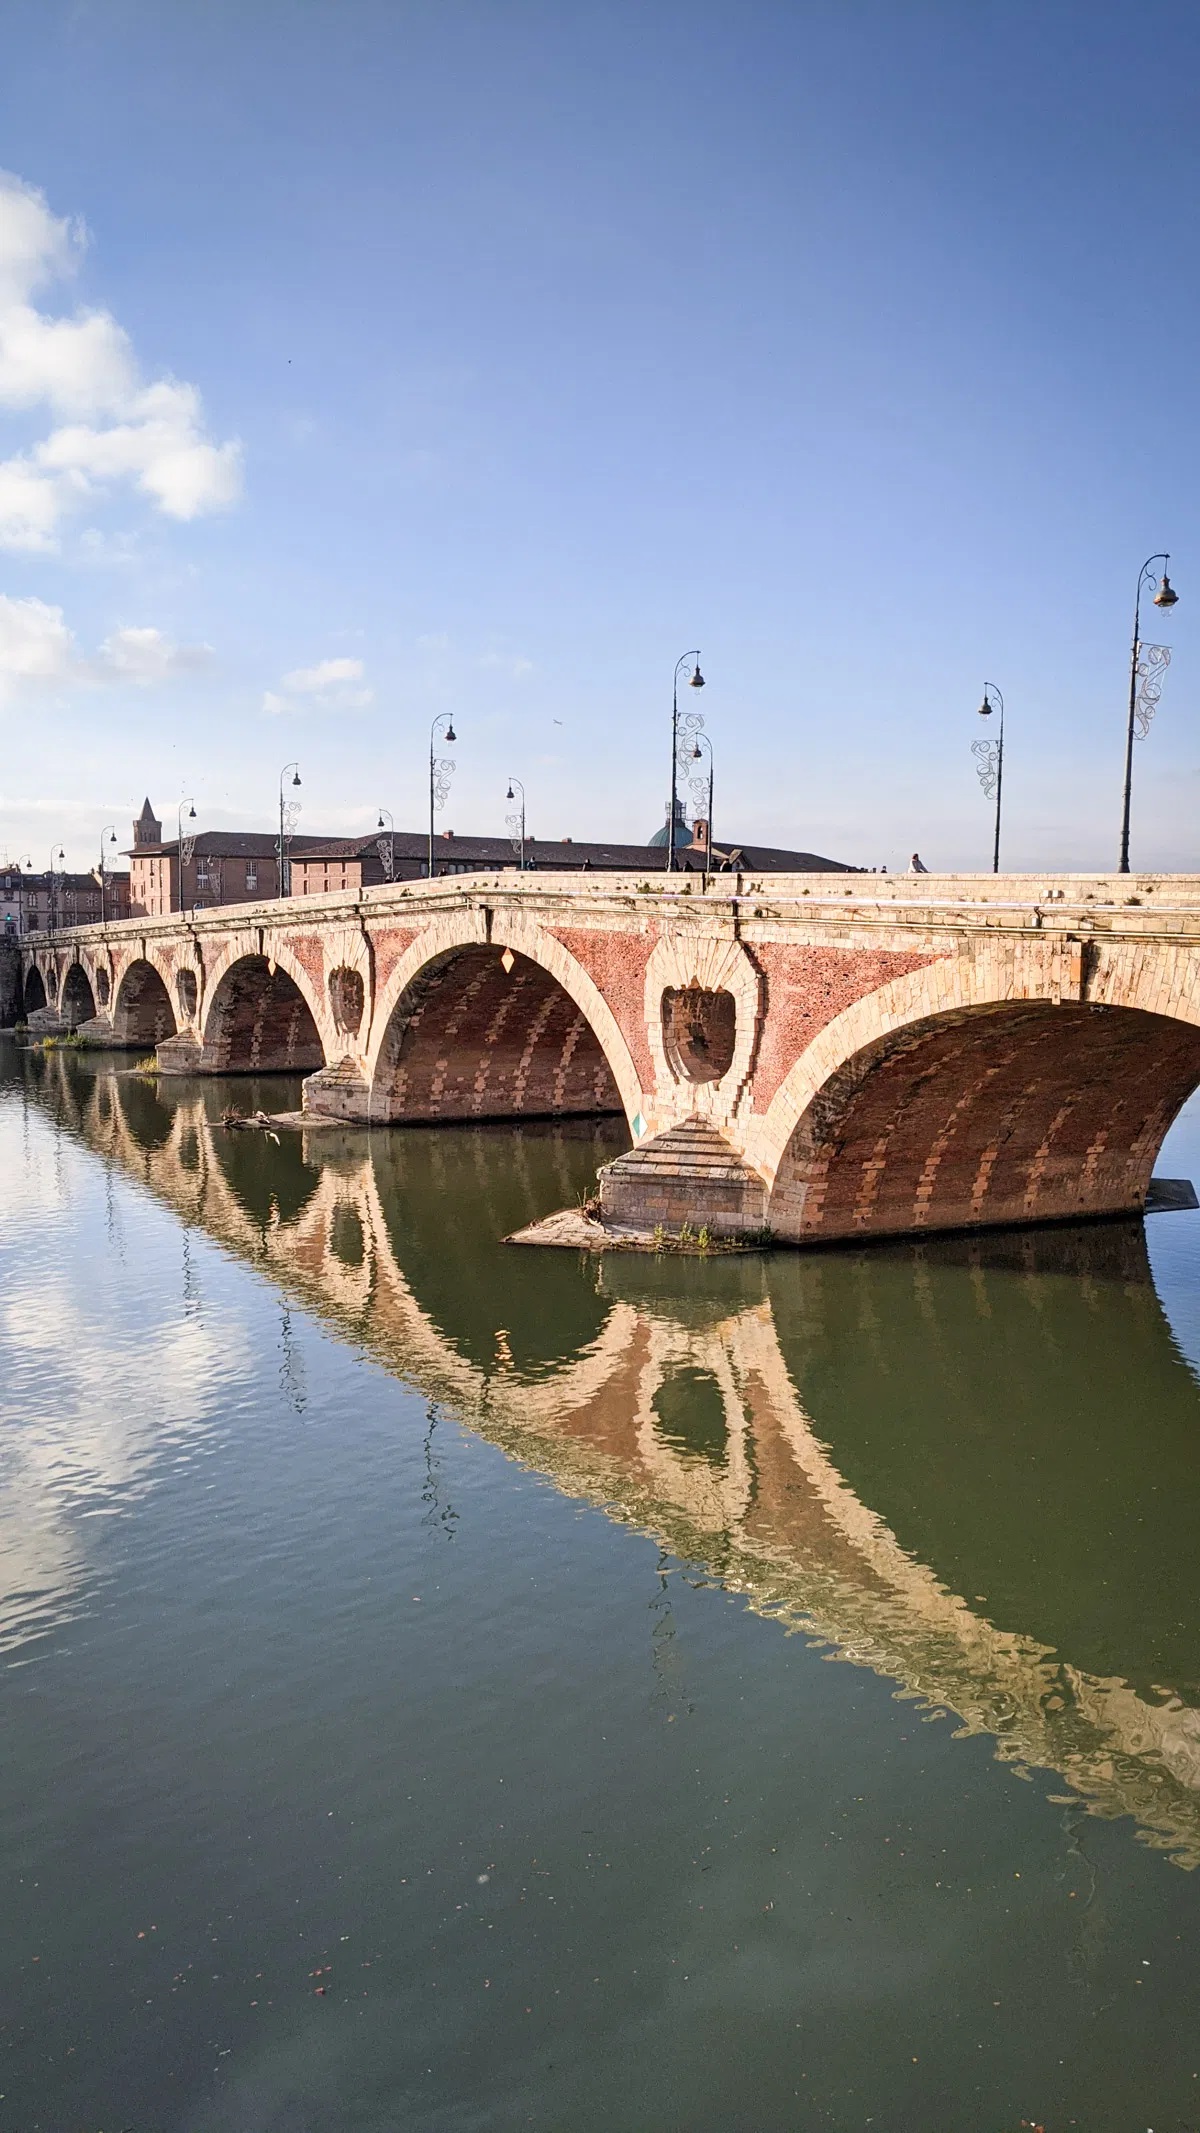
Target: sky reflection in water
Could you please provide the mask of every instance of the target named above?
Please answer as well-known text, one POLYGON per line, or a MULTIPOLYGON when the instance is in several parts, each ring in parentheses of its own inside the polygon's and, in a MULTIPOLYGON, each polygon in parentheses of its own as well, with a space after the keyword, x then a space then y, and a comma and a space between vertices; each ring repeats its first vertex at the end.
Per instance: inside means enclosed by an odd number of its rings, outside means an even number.
MULTIPOLYGON (((1021 2116, 1115 2128, 1193 2109, 1194 1914, 1200 1846, 1200 1613, 1195 1588, 1199 1216, 907 1249, 700 1263, 504 1251, 503 1233, 578 1194, 614 1129, 228 1136, 218 1087, 166 1089, 65 1058, 9 1061, 0 1128, 6 1213, 0 1331, 6 1425, 0 1444, 0 1632, 8 1662, 5 1820, 15 2018, 0 2073, 14 2127, 127 2120, 174 2127, 577 2126, 1018 2125, 1021 2116)), ((1186 1115, 1161 1168, 1200 1174, 1186 1115)))

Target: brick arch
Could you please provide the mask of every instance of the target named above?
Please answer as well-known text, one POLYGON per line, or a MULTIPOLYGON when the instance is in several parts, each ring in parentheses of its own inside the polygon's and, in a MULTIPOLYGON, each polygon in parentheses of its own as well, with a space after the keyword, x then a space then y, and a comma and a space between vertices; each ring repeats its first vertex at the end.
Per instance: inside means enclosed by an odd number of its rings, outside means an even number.
POLYGON ((995 998, 997 972, 979 959, 950 960, 894 982, 837 1017, 797 1061, 766 1116, 754 1152, 771 1185, 767 1220, 779 1235, 799 1242, 1139 1211, 1166 1129, 1200 1080, 1200 1025, 1138 1004, 1143 981, 1136 965, 1110 973, 1101 1000, 1063 997, 1061 960, 1047 952, 1027 965, 1007 997, 995 998))
POLYGON ((155 959, 137 955, 126 964, 115 987, 112 1004, 113 1037, 116 1043, 133 1046, 154 1046, 176 1035, 177 1023, 168 977, 155 959))
POLYGON ((252 946, 236 941, 225 951, 205 987, 203 1010, 203 1059, 206 1070, 224 1073, 290 1071, 315 1072, 326 1064, 326 1051, 321 1032, 321 1013, 306 972, 293 956, 277 949, 269 956, 258 948, 257 938, 252 946))
POLYGON ((631 1125, 645 1099, 626 1039, 595 982, 559 941, 518 912, 489 925, 482 909, 443 913, 414 941, 397 964, 378 1002, 366 1064, 373 1119, 432 1119, 553 1116, 622 1109, 631 1125), (506 951, 513 958, 510 970, 501 961, 506 951))
POLYGON ((70 965, 64 977, 61 992, 61 1010, 64 1018, 73 1029, 80 1022, 93 1019, 96 1015, 97 1007, 92 984, 87 971, 82 962, 77 960, 70 965))
POLYGON ((23 1002, 26 1015, 44 1009, 47 1004, 47 995, 43 977, 36 960, 32 960, 25 975, 23 990, 23 1002))
POLYGON ((274 935, 268 929, 244 929, 222 936, 224 945, 208 970, 202 974, 199 1013, 204 1039, 208 1043, 209 1019, 218 994, 229 974, 238 963, 251 959, 266 961, 269 970, 281 970, 299 992, 312 1019, 327 1057, 331 1051, 330 1040, 334 1035, 328 1006, 305 964, 293 950, 284 935, 274 935))

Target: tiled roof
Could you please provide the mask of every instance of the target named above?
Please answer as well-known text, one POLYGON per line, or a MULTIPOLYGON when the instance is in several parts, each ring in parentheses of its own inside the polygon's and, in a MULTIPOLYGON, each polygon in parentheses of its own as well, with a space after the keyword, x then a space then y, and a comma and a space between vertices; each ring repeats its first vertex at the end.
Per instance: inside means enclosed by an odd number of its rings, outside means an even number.
MULTIPOLYGON (((374 849, 379 838, 386 837, 388 833, 378 831, 369 836, 348 838, 344 837, 319 838, 297 837, 290 841, 289 854, 293 861, 312 859, 347 859, 357 857, 374 849)), ((397 849, 401 849, 401 836, 397 832, 397 849)))
MULTIPOLYGON (((526 867, 534 870, 581 869, 652 872, 666 868, 666 845, 526 837, 525 844, 526 867)), ((736 843, 724 838, 713 843, 712 870, 816 872, 857 870, 842 862, 808 852, 736 843)), ((292 863, 346 860, 378 855, 378 849, 393 833, 377 830, 353 838, 297 834, 287 841, 292 863)), ((514 842, 509 837, 456 835, 439 832, 434 837, 435 862, 475 863, 483 869, 515 865, 514 842)), ((207 831, 196 834, 193 850, 196 857, 275 858, 277 850, 277 833, 207 831)), ((428 849, 427 832, 394 831, 394 851, 398 860, 424 860, 428 849)), ((680 869, 701 870, 705 861, 702 847, 676 846, 676 862, 680 869)), ((175 856, 177 839, 135 847, 131 857, 175 856)))
MULTIPOLYGON (((269 833, 208 831, 196 833, 193 849, 195 856, 229 856, 255 858, 275 857, 278 836, 269 833)), ((173 856, 177 853, 178 839, 135 846, 126 856, 141 858, 153 856, 173 856)), ((295 841, 289 847, 295 855, 295 841)))
MULTIPOLYGON (((67 890, 99 891, 99 872, 60 872, 55 871, 53 885, 56 891, 67 890)), ((48 872, 32 873, 0 865, 0 882, 12 878, 14 895, 18 871, 24 892, 44 891, 51 885, 48 872)), ((105 868, 105 882, 110 890, 117 884, 129 885, 130 877, 127 871, 105 868)))
MULTIPOLYGON (((623 871, 664 869, 667 855, 665 846, 599 842, 568 839, 550 840, 525 837, 526 866, 541 869, 590 867, 623 871)), ((733 866, 745 871, 856 871, 845 863, 806 852, 722 842, 713 844, 713 870, 733 866)), ((514 841, 506 837, 482 837, 437 833, 434 839, 434 860, 475 861, 483 868, 515 864, 514 841)), ((387 842, 391 833, 378 830, 360 838, 296 838, 290 846, 292 861, 349 858, 375 853, 380 842, 387 842)), ((394 847, 397 858, 424 859, 428 850, 428 833, 395 831, 394 847)), ((676 862, 695 871, 705 858, 701 846, 676 847, 676 862)))

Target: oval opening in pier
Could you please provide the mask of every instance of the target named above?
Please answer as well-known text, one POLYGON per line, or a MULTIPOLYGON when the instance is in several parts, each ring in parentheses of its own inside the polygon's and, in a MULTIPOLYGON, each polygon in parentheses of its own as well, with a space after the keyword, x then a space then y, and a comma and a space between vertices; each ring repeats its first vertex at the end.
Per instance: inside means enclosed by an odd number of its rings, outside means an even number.
POLYGON ((736 1041, 736 1001, 730 992, 693 987, 664 989, 661 1008, 664 1049, 675 1078, 696 1084, 718 1081, 727 1071, 733 1060, 736 1041))

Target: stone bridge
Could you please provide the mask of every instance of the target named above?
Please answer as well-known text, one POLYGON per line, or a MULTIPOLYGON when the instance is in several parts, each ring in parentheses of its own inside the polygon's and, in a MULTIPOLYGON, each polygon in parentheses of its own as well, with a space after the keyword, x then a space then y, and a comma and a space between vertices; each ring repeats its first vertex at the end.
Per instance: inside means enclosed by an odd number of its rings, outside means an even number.
POLYGON ((706 1226, 715 1234, 769 1229, 778 1239, 806 1243, 1140 1211, 1164 1132, 1200 1079, 1200 877, 878 877, 782 876, 665 882, 503 873, 87 927, 23 943, 23 1006, 34 1028, 78 1028, 96 1042, 156 1053, 160 1072, 186 1075, 303 1072, 305 1112, 376 1125, 624 1113, 634 1146, 602 1173, 603 1217, 614 1227, 706 1226))

